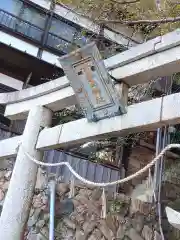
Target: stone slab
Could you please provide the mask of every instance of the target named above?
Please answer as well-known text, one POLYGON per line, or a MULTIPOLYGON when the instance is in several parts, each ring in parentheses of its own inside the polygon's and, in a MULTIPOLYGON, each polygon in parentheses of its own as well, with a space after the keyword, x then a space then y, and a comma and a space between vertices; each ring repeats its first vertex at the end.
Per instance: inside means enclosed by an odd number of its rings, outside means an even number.
MULTIPOLYGON (((162 98, 153 99, 153 100, 132 105, 128 107, 127 114, 122 115, 107 119, 102 120, 97 122, 88 122, 87 119, 81 119, 60 125, 63 126, 61 132, 58 145, 56 146, 59 148, 64 147, 68 147, 78 145, 86 142, 90 140, 94 140, 107 137, 107 136, 111 135, 111 136, 115 135, 122 136, 127 134, 130 132, 135 132, 144 131, 152 128, 155 129, 160 125, 160 118, 161 106, 162 98)), ((42 130, 39 137, 38 141, 37 146, 41 146, 42 149, 45 145, 47 147, 46 141, 50 133, 52 140, 52 144, 54 147, 54 138, 51 136, 56 134, 53 128, 52 130, 48 129, 49 134, 44 134, 44 132, 48 130, 42 130), (52 131, 52 135, 50 132, 52 131), (42 141, 44 142, 42 145, 42 141), (43 137, 40 136, 43 135, 43 137)), ((51 144, 49 138, 48 140, 49 148, 51 148, 51 144)))
POLYGON ((18 136, 14 137, 3 140, 0 141, 0 159, 8 158, 13 157, 15 157, 17 154, 17 149, 19 145, 21 142, 22 137, 21 136, 18 136))

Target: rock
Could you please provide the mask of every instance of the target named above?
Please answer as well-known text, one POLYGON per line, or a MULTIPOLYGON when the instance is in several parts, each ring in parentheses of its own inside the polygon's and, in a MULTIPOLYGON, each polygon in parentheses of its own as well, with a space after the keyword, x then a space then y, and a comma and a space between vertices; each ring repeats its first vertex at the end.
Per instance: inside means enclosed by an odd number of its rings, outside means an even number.
POLYGON ((94 201, 97 201, 101 198, 102 194, 102 189, 98 188, 98 189, 93 190, 92 195, 90 199, 94 201))
POLYGON ((145 225, 142 232, 142 235, 145 240, 152 240, 153 238, 153 232, 151 228, 149 226, 145 225))
POLYGON ((37 236, 38 236, 37 240, 47 240, 48 239, 49 231, 47 227, 43 227, 45 228, 42 228, 40 232, 37 236))
POLYGON ((36 223, 36 227, 40 229, 44 227, 45 223, 46 223, 45 220, 40 220, 36 223))
POLYGON ((4 199, 5 195, 4 191, 1 189, 0 190, 0 201, 2 201, 4 199))
POLYGON ((128 231, 127 236, 132 240, 143 240, 143 238, 137 233, 135 229, 132 228, 128 231))
POLYGON ((70 188, 69 190, 69 185, 64 183, 59 183, 58 185, 57 183, 56 190, 57 194, 60 196, 61 196, 69 192, 70 188))
POLYGON ((93 234, 87 239, 90 240, 97 240, 96 236, 93 235, 93 234))
POLYGON ((114 234, 113 233, 108 227, 105 221, 106 220, 100 220, 99 223, 100 223, 98 227, 100 231, 101 231, 105 238, 105 239, 109 240, 113 240, 114 238, 114 234))
POLYGON ((80 240, 86 240, 84 233, 79 229, 77 229, 75 235, 75 239, 80 240))
POLYGON ((7 171, 4 177, 5 177, 6 180, 9 181, 11 177, 12 173, 12 171, 7 171))
POLYGON ((44 173, 41 168, 38 168, 37 179, 35 187, 35 189, 41 189, 46 185, 47 181, 46 177, 44 173))
POLYGON ((46 222, 49 221, 50 215, 51 214, 47 213, 45 214, 44 214, 43 218, 46 222))
POLYGON ((85 220, 83 216, 77 213, 75 216, 75 220, 78 225, 81 226, 82 226, 85 220))
POLYGON ((124 195, 126 194, 120 193, 119 192, 116 196, 116 200, 117 198, 120 202, 124 202, 129 204, 131 199, 129 198, 131 197, 124 195))
POLYGON ((88 213, 87 216, 87 217, 90 221, 94 221, 98 222, 101 218, 100 216, 96 214, 92 214, 88 213))
POLYGON ((79 201, 73 198, 72 201, 74 205, 75 208, 79 206, 80 205, 79 201))
POLYGON ((84 196, 80 196, 78 200, 79 202, 87 208, 89 213, 92 214, 98 214, 100 217, 101 208, 100 204, 98 202, 94 202, 89 200, 85 197, 84 196))
POLYGON ((67 228, 64 224, 62 220, 63 219, 55 219, 57 220, 55 229, 57 233, 64 233, 62 232, 66 231, 67 228))
POLYGON ((60 201, 58 200, 56 201, 56 205, 55 207, 56 211, 56 215, 60 217, 69 215, 67 216, 71 215, 74 211, 74 204, 72 200, 73 199, 68 198, 64 198, 64 199, 60 201))
POLYGON ((130 240, 130 238, 126 236, 125 236, 123 240, 130 240))
POLYGON ((162 240, 161 236, 156 230, 154 233, 154 239, 152 240, 162 240))
POLYGON ((102 234, 100 230, 99 229, 95 229, 92 233, 91 238, 88 238, 88 240, 101 240, 102 234))
POLYGON ((134 199, 132 200, 131 209, 130 207, 131 214, 139 212, 145 215, 147 215, 151 212, 152 208, 152 204, 151 203, 147 203, 142 201, 138 199, 134 199))
POLYGON ((100 239, 102 240, 106 240, 104 236, 100 239))
POLYGON ((90 222, 88 221, 83 224, 83 229, 85 237, 87 237, 94 229, 97 224, 95 223, 97 222, 90 222))
MULTIPOLYGON (((74 198, 75 200, 81 202, 83 200, 88 201, 89 200, 87 196, 88 195, 82 195, 78 193, 74 198)), ((82 202, 82 204, 83 204, 83 203, 82 202)))
POLYGON ((92 194, 92 191, 86 188, 82 189, 80 189, 78 194, 85 197, 89 199, 89 198, 92 194))
POLYGON ((59 234, 57 234, 57 238, 56 239, 70 240, 74 240, 74 236, 75 234, 73 230, 69 229, 65 229, 65 231, 63 233, 59 234), (59 238, 60 237, 62 238, 59 238))
POLYGON ((8 189, 10 182, 11 181, 6 181, 3 185, 2 187, 4 191, 8 190, 8 189))
POLYGON ((86 213, 88 210, 84 205, 78 205, 80 206, 76 207, 76 211, 80 214, 82 214, 82 215, 86 213))
POLYGON ((162 187, 162 199, 168 199, 175 200, 179 198, 180 196, 180 190, 179 186, 177 186, 171 183, 167 182, 163 184, 162 187))
POLYGON ((37 221, 41 212, 41 209, 35 209, 31 208, 30 215, 28 222, 28 227, 30 227, 34 225, 37 221))
POLYGON ((33 207, 36 208, 40 208, 44 205, 42 201, 41 194, 38 195, 33 197, 33 207))
POLYGON ((0 187, 3 188, 3 186, 5 183, 5 179, 3 178, 1 179, 0 180, 0 187))
POLYGON ((1 171, 0 172, 0 181, 3 177, 4 179, 4 177, 6 173, 7 172, 3 170, 1 171))
POLYGON ((27 240, 38 240, 38 237, 36 233, 34 233, 30 232, 27 237, 27 240))
POLYGON ((76 226, 74 222, 72 221, 67 217, 66 216, 63 220, 64 224, 69 228, 75 230, 76 226))
POLYGON ((170 239, 172 239, 175 240, 173 239, 179 240, 180 238, 180 230, 179 229, 173 228, 172 230, 172 234, 170 239))
POLYGON ((141 233, 143 228, 144 222, 144 216, 142 215, 136 214, 135 218, 132 220, 132 224, 134 229, 139 233, 141 233))
POLYGON ((125 229, 123 225, 119 225, 119 227, 116 234, 116 238, 119 240, 123 240, 125 236, 126 228, 125 229))
POLYGON ((113 216, 108 214, 106 218, 106 220, 107 226, 111 229, 114 234, 116 233, 116 228, 115 221, 113 217, 113 216))
POLYGON ((48 195, 47 197, 44 193, 42 196, 41 194, 41 200, 44 205, 46 205, 48 202, 48 195))

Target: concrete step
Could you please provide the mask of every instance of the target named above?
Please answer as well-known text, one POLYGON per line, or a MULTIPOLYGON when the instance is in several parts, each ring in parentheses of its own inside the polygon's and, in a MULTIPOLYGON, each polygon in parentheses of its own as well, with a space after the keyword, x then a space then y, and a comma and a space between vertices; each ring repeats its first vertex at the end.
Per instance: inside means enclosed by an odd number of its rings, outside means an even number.
POLYGON ((151 211, 153 201, 154 191, 153 193, 153 188, 147 179, 142 182, 142 184, 137 185, 133 191, 131 195, 132 208, 132 212, 139 212, 143 214, 149 214, 150 210, 151 211))
POLYGON ((140 183, 134 190, 131 197, 134 198, 138 199, 144 202, 152 203, 153 199, 153 187, 150 185, 148 180, 144 180, 141 185, 140 183))

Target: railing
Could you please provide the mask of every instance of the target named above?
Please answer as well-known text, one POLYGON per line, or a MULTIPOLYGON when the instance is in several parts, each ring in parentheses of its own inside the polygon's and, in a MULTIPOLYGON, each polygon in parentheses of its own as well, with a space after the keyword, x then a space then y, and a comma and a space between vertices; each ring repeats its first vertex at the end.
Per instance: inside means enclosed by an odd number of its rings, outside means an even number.
POLYGON ((44 30, 26 21, 21 19, 16 16, 5 11, 1 9, 0 10, 0 26, 12 30, 12 31, 20 34, 23 36, 35 41, 40 42, 42 38, 44 30))
POLYGON ((70 52, 73 50, 72 43, 69 41, 59 37, 59 36, 56 35, 51 33, 48 33, 48 35, 46 45, 47 47, 54 48, 65 53, 69 53, 70 52))
MULTIPOLYGON (((20 34, 20 35, 38 43, 38 44, 42 45, 42 42, 44 31, 45 30, 31 23, 16 16, 1 9, 0 10, 0 27, 13 31, 15 33, 20 34)), ((47 40, 44 44, 45 47, 50 48, 65 54, 73 50, 72 44, 71 42, 56 35, 51 33, 48 33, 47 40)))

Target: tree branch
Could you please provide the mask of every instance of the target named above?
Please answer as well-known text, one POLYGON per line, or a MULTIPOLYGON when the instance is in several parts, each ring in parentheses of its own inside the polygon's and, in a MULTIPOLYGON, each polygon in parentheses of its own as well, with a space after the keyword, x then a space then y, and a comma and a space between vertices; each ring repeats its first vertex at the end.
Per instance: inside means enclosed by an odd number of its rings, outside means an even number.
POLYGON ((151 19, 147 20, 148 19, 142 20, 98 20, 98 23, 105 23, 103 24, 112 23, 119 23, 129 25, 145 24, 159 24, 172 23, 180 21, 180 16, 172 18, 161 19, 149 20, 151 19))
POLYGON ((127 1, 123 1, 111 0, 112 2, 120 4, 131 4, 136 3, 141 1, 139 0, 135 0, 127 1))

